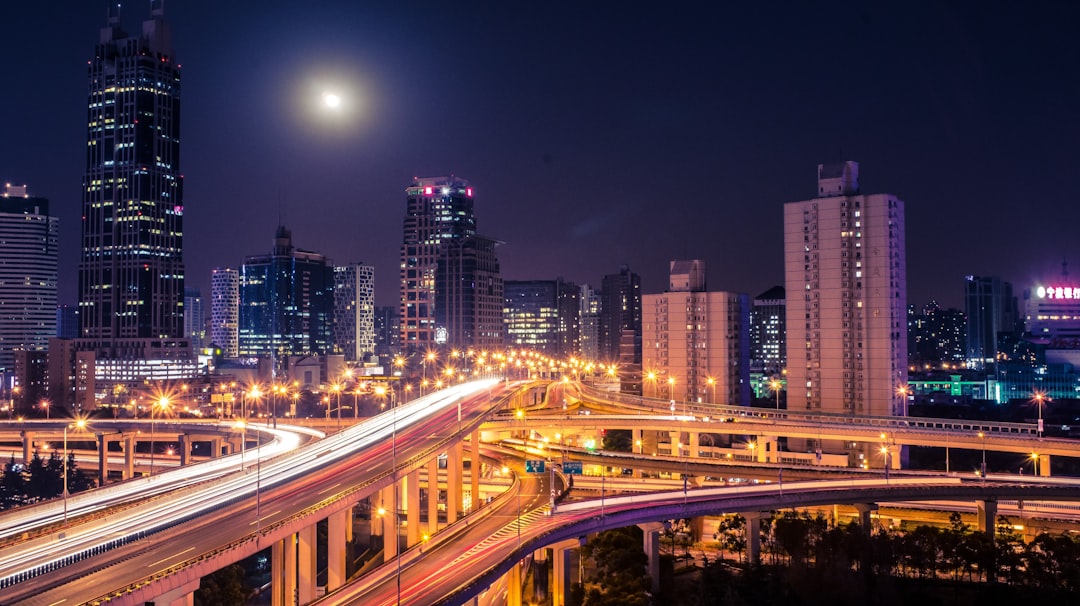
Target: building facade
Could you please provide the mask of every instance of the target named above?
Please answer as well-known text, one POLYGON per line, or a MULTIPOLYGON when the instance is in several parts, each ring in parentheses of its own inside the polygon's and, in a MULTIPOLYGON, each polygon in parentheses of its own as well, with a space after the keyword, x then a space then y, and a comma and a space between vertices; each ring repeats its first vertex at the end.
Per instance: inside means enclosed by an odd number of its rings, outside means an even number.
POLYGON ((684 402, 710 402, 732 405, 749 406, 751 397, 749 351, 749 295, 706 290, 704 264, 701 260, 672 262, 668 292, 642 296, 642 328, 643 336, 642 365, 645 376, 644 395, 684 402))
POLYGON ((786 296, 784 287, 776 286, 760 294, 752 300, 750 315, 750 363, 752 372, 759 373, 763 376, 776 377, 782 376, 786 365, 786 296))
POLYGON ((1013 345, 1019 335, 1019 316, 1016 297, 1014 296, 1012 284, 998 277, 969 275, 965 277, 964 288, 966 320, 966 361, 968 367, 977 370, 986 370, 993 374, 999 353, 1003 353, 1013 345))
POLYGON ((587 360, 594 361, 600 360, 599 337, 599 324, 600 302, 599 293, 589 285, 581 285, 581 290, 579 298, 580 307, 579 311, 580 325, 580 355, 587 360))
POLYGON ((264 357, 272 360, 274 377, 283 372, 279 365, 289 356, 328 354, 332 351, 333 292, 334 279, 333 269, 322 254, 295 248, 292 243, 291 231, 280 225, 276 231, 273 250, 270 254, 246 257, 240 270, 239 293, 240 301, 238 347, 240 356, 264 357))
POLYGON ((240 276, 239 271, 229 268, 214 268, 211 275, 211 309, 210 336, 212 343, 222 350, 223 355, 228 358, 237 358, 239 349, 239 311, 240 301, 239 292, 240 276))
POLYGON ((205 347, 206 329, 202 294, 200 290, 196 288, 185 287, 184 312, 184 334, 190 341, 195 352, 199 352, 205 347))
POLYGON ((622 266, 619 273, 607 275, 602 279, 598 337, 599 356, 602 362, 641 366, 642 360, 642 305, 640 276, 630 270, 627 266, 622 266))
POLYGON ((358 263, 334 267, 334 350, 344 355, 346 361, 354 362, 362 360, 375 352, 374 267, 358 263))
POLYGON ((8 184, 0 200, 0 373, 11 374, 15 371, 15 351, 47 352, 49 339, 55 336, 57 327, 58 240, 59 220, 50 214, 48 199, 28 196, 25 186, 15 187, 8 184))
POLYGON ((495 249, 499 242, 482 236, 472 236, 447 240, 440 249, 435 272, 435 330, 433 344, 463 351, 468 349, 491 350, 501 349, 504 344, 503 307, 504 303, 504 286, 495 249))
MULTIPOLYGON (((422 351, 435 345, 436 329, 436 272, 443 246, 447 243, 476 235, 476 221, 473 208, 473 189, 468 182, 452 175, 447 177, 416 178, 406 190, 406 214, 403 227, 403 242, 400 253, 400 287, 401 299, 400 318, 402 347, 412 351, 422 351)), ((498 303, 501 310, 501 298, 498 303)))
POLYGON ((555 280, 505 281, 504 287, 505 299, 504 316, 507 344, 512 347, 530 349, 554 358, 567 358, 581 355, 581 288, 560 278, 555 280))
POLYGON ((864 195, 859 190, 858 163, 848 162, 835 165, 818 165, 818 198, 788 203, 784 206, 784 220, 788 394, 788 405, 790 410, 860 415, 906 415, 907 398, 898 390, 907 383, 906 290, 904 223, 904 203, 889 194, 864 195))

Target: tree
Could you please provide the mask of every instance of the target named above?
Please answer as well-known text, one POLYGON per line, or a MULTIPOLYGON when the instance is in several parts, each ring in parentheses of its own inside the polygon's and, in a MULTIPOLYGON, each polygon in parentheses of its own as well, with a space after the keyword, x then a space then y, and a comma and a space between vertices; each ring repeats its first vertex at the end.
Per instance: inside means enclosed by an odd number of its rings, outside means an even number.
POLYGON ((13 453, 9 460, 4 466, 2 478, 0 481, 0 509, 6 509, 22 505, 26 500, 26 479, 22 466, 17 463, 13 453))
POLYGON ((648 597, 649 579, 646 573, 647 557, 642 548, 643 533, 637 526, 601 532, 582 548, 582 556, 591 559, 595 566, 596 576, 603 581, 600 587, 589 587, 585 593, 584 606, 646 606, 649 602, 648 597))
POLYGON ((197 606, 231 606, 245 603, 253 591, 247 584, 243 568, 237 564, 232 564, 202 578, 199 589, 195 592, 194 601, 197 606))

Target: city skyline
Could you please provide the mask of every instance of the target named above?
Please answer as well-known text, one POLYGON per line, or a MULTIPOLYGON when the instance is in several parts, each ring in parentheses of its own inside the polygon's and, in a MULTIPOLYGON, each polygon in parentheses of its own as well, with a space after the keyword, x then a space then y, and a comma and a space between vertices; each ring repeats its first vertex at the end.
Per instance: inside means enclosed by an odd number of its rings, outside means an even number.
MULTIPOLYGON (((644 292, 662 292, 670 259, 699 258, 709 261, 711 286, 754 295, 782 282, 782 204, 812 196, 816 164, 850 159, 861 162, 865 190, 893 192, 908 203, 909 301, 919 305, 931 297, 960 308, 965 274, 999 275, 1022 289, 1059 274, 1063 258, 1076 265, 1068 225, 1080 218, 1080 210, 1064 203, 1080 192, 1069 162, 1080 121, 1069 111, 1078 96, 1076 84, 1059 77, 1078 45, 1068 34, 1076 8, 936 6, 926 14, 898 6, 831 5, 827 10, 797 7, 777 12, 761 7, 609 13, 601 7, 501 8, 423 6, 362 9, 328 1, 309 8, 271 2, 257 12, 196 1, 167 3, 165 11, 184 72, 185 259, 187 284, 208 293, 211 267, 238 266, 244 256, 266 248, 279 221, 338 263, 362 257, 377 268, 377 304, 396 302, 396 268, 405 189, 413 176, 455 173, 471 179, 485 230, 506 242, 499 252, 505 279, 563 279, 593 285, 625 263, 642 276, 644 292), (317 99, 328 86, 340 91, 351 121, 332 123, 298 110, 299 99, 317 99)), ((0 44, 20 91, 0 101, 9 142, 0 156, 0 176, 51 200, 61 221, 60 303, 75 302, 85 115, 78 110, 97 32, 106 25, 106 3, 9 7, 17 31, 0 44), (53 38, 46 51, 20 53, 45 34, 53 38)), ((145 17, 147 6, 124 6, 121 21, 131 30, 145 17)))

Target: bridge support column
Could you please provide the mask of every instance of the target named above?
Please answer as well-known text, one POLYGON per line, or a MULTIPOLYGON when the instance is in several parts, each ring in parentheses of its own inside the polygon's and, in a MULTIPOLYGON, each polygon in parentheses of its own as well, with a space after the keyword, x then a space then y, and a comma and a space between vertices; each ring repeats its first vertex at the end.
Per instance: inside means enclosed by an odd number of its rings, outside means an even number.
POLYGON ((878 504, 874 503, 858 503, 853 505, 859 514, 859 523, 864 535, 868 536, 871 534, 872 526, 872 512, 877 511, 878 509, 878 504))
POLYGON ((760 520, 766 513, 754 511, 755 512, 745 512, 741 514, 745 519, 745 532, 747 555, 747 559, 750 564, 755 565, 760 564, 760 520))
POLYGON ((644 531, 643 548, 647 558, 647 572, 650 577, 651 587, 651 591, 653 595, 657 595, 660 588, 660 556, 659 552, 660 542, 660 533, 663 529, 663 524, 652 522, 654 523, 641 524, 637 525, 644 531))
POLYGON ((695 458, 699 457, 699 436, 698 432, 688 432, 687 446, 690 457, 695 458))
POLYGON ((397 520, 399 503, 397 497, 397 485, 393 484, 383 489, 382 506, 385 510, 382 522, 384 562, 396 557, 399 549, 398 527, 397 520))
POLYGON ((134 477, 135 461, 135 436, 126 434, 122 436, 123 440, 123 448, 125 457, 124 468, 122 474, 122 479, 127 480, 134 477))
POLYGON ((681 431, 669 431, 670 439, 670 452, 671 456, 681 456, 681 450, 679 446, 681 442, 681 431))
POLYGON ((476 511, 482 504, 480 496, 480 478, 482 474, 482 463, 480 453, 480 434, 479 430, 475 430, 470 437, 470 505, 468 509, 469 513, 476 511))
POLYGON ((103 433, 96 434, 97 440, 99 477, 97 486, 102 487, 106 485, 108 478, 108 447, 109 441, 103 433))
POLYGON ((427 495, 428 505, 427 509, 428 523, 428 534, 434 536, 438 529, 438 508, 439 494, 438 471, 438 461, 437 457, 433 457, 427 464, 426 468, 427 472, 427 495))
POLYGON ((196 580, 181 587, 176 588, 154 597, 152 600, 147 600, 147 603, 151 603, 157 606, 194 606, 194 592, 199 589, 200 581, 196 580))
POLYGON ((463 443, 457 442, 447 452, 447 523, 452 524, 457 521, 462 510, 463 443))
POLYGON ((406 548, 410 547, 420 542, 421 535, 420 522, 420 500, 419 469, 408 473, 403 480, 403 489, 405 493, 404 506, 406 513, 406 548))
POLYGON ((283 539, 274 543, 272 547, 271 570, 271 606, 293 606, 296 602, 297 595, 296 578, 297 553, 296 534, 290 534, 283 539))
POLYGON ((571 539, 552 545, 553 555, 553 585, 550 592, 552 599, 552 606, 566 606, 569 602, 569 591, 572 584, 572 573, 574 569, 571 558, 574 549, 581 548, 581 539, 571 539))
POLYGON ((34 432, 23 430, 20 433, 22 439, 23 459, 24 464, 29 465, 31 461, 33 452, 33 448, 34 432))
POLYGON ((996 499, 977 500, 977 518, 979 531, 984 533, 993 542, 996 532, 995 524, 997 515, 997 503, 996 499))
POLYGON ((327 592, 333 591, 340 587, 346 580, 346 528, 351 512, 350 508, 328 515, 327 548, 327 592))
POLYGON ((316 557, 317 553, 317 524, 313 523, 297 532, 298 544, 298 604, 304 605, 314 601, 316 597, 317 567, 316 557))
POLYGON ((214 437, 210 439, 210 454, 211 458, 216 458, 222 456, 222 441, 220 437, 214 437))
POLYGON ((759 462, 768 462, 771 460, 778 460, 778 453, 775 452, 778 445, 777 437, 769 436, 759 436, 757 442, 756 449, 756 460, 759 462))
POLYGON ((192 442, 190 434, 179 434, 178 439, 180 465, 183 466, 190 464, 191 460, 191 456, 192 442))
POLYGON ((1050 455, 1039 455, 1038 465, 1039 469, 1039 475, 1042 477, 1051 477, 1051 459, 1050 455))
POLYGON ((508 577, 507 586, 507 606, 522 606, 522 562, 520 561, 513 565, 507 573, 508 577))

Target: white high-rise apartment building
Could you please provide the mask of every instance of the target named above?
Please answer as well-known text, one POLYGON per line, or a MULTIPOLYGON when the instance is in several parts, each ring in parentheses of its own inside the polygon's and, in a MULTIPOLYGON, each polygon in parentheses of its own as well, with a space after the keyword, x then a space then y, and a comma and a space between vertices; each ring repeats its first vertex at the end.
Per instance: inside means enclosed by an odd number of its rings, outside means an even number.
POLYGON ((223 350, 225 357, 233 358, 238 356, 239 346, 239 271, 231 268, 216 268, 212 270, 211 283, 211 339, 213 343, 223 350))
POLYGON ((362 361, 365 356, 373 354, 375 347, 374 308, 374 267, 355 263, 347 265, 334 267, 334 327, 333 332, 335 349, 343 353, 347 361, 362 361))
POLYGON ((902 390, 907 384, 906 289, 904 203, 893 195, 860 193, 857 162, 849 162, 818 166, 818 198, 785 204, 784 211, 788 402, 789 410, 877 416, 906 415, 907 399, 902 390))
POLYGON ((669 292, 642 295, 642 333, 643 395, 685 402, 710 402, 733 405, 749 405, 751 391, 749 381, 749 295, 726 292, 706 292, 705 287, 705 266, 703 260, 671 261, 669 292))

